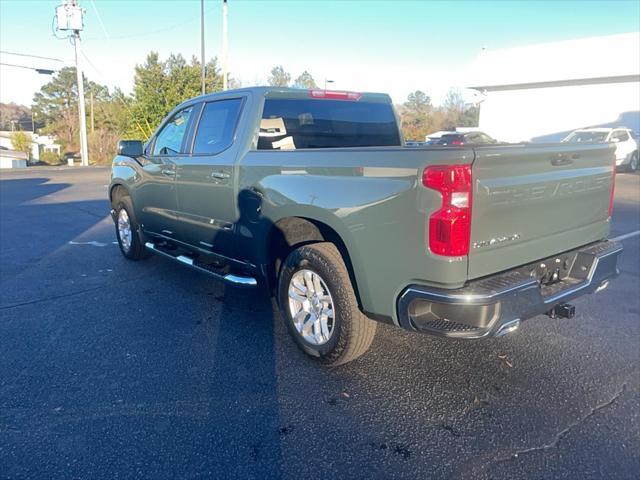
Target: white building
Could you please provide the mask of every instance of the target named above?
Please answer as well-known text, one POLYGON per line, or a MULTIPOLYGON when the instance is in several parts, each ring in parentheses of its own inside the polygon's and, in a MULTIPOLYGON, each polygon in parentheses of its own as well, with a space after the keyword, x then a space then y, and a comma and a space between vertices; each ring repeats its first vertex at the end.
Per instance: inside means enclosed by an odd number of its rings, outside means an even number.
MULTIPOLYGON (((49 135, 41 135, 30 132, 23 132, 30 136, 32 141, 31 144, 31 161, 39 161, 41 153, 48 152, 53 152, 60 156, 61 152, 61 146, 56 143, 56 137, 49 135)), ((14 148, 12 141, 12 136, 14 132, 8 131, 0 131, 0 147, 4 147, 4 149, 13 150, 14 148)))
POLYGON ((625 126, 637 132, 640 130, 640 32, 589 38, 499 50, 483 50, 471 69, 469 87, 479 92, 480 111, 479 128, 498 140, 511 142, 526 141, 559 141, 571 131, 578 128, 598 126, 607 127, 625 126))

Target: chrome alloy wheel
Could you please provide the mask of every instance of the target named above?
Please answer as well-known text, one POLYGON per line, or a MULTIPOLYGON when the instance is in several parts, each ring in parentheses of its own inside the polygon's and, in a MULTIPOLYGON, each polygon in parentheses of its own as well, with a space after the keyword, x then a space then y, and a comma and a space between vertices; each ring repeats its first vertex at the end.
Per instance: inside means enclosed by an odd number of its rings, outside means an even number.
POLYGON ((132 237, 131 225, 129 217, 126 209, 122 208, 118 213, 117 226, 119 238, 123 249, 127 252, 131 249, 132 237))
POLYGON ((332 296, 325 282, 317 273, 307 269, 303 269, 294 273, 289 283, 288 295, 289 299, 289 309, 295 328, 306 341, 314 345, 322 345, 329 341, 335 328, 335 315, 332 296))

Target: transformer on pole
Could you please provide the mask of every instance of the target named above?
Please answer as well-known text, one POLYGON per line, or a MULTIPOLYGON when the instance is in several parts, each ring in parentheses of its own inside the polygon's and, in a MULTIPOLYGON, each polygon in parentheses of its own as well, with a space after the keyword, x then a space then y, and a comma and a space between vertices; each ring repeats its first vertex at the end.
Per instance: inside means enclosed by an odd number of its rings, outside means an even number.
POLYGON ((57 30, 71 32, 72 41, 74 45, 77 79, 79 113, 80 135, 81 165, 88 166, 88 146, 86 126, 86 114, 84 93, 83 76, 81 65, 80 33, 83 29, 83 18, 84 10, 78 5, 77 0, 62 0, 62 4, 56 7, 57 30))

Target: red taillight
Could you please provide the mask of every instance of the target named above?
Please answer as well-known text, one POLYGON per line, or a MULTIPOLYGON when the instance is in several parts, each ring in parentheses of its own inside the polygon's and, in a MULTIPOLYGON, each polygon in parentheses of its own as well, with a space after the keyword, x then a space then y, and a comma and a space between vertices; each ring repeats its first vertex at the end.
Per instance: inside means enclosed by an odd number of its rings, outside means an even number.
POLYGON ((429 217, 429 249, 437 255, 450 256, 460 256, 467 255, 469 251, 471 224, 472 186, 471 165, 439 165, 427 167, 423 173, 422 182, 425 187, 438 191, 442 196, 442 206, 429 217))
POLYGON ((451 145, 456 146, 460 146, 464 145, 464 142, 460 140, 455 140, 451 142, 451 145))
POLYGON ((611 185, 610 196, 608 211, 608 216, 611 217, 612 215, 614 204, 615 181, 616 177, 616 158, 614 153, 613 162, 613 169, 611 185))
POLYGON ((355 92, 339 91, 317 90, 309 90, 309 96, 313 98, 325 99, 344 100, 358 101, 362 97, 362 93, 355 92))

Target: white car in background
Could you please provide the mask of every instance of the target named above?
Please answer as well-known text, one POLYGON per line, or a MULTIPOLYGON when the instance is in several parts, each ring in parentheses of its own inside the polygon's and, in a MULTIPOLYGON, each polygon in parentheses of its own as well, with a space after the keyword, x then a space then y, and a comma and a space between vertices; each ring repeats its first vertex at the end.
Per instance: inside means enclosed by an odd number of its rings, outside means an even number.
POLYGON ((615 143, 616 150, 615 151, 616 165, 618 168, 633 172, 638 169, 638 145, 634 137, 632 130, 624 127, 618 127, 616 128, 590 128, 575 130, 564 139, 563 142, 580 143, 595 143, 608 142, 615 143))

